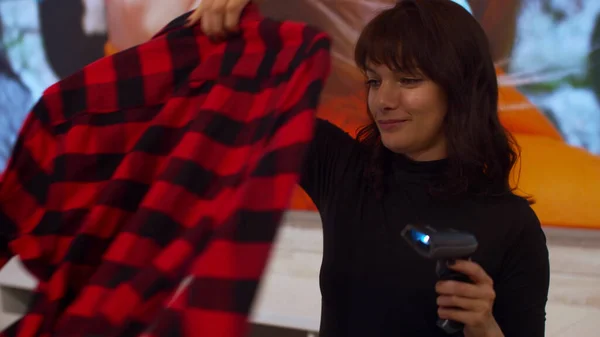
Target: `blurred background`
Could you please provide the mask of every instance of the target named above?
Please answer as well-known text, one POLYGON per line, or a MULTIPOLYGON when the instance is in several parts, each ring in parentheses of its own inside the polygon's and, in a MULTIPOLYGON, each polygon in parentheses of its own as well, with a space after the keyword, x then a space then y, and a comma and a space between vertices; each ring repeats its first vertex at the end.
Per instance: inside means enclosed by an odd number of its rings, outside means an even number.
MULTIPOLYGON (((548 335, 596 336, 600 321, 600 201, 600 0, 457 0, 477 18, 487 32, 496 64, 500 87, 500 117, 506 128, 514 134, 522 148, 522 158, 515 179, 520 191, 534 196, 537 202, 534 208, 547 233, 551 247, 553 275, 548 335)), ((0 168, 5 166, 20 127, 29 110, 46 87, 102 57, 146 41, 172 19, 195 7, 199 0, 0 0, 0 168)), ((321 245, 319 219, 310 200, 298 189, 295 194, 292 209, 280 235, 280 239, 254 318, 257 323, 256 335, 267 336, 270 325, 286 328, 286 333, 303 335, 318 328, 319 295, 317 282, 321 245)), ((352 133, 366 120, 362 79, 352 63, 352 50, 361 28, 378 12, 393 4, 394 0, 263 0, 262 13, 274 18, 304 21, 322 28, 334 38, 333 71, 323 97, 319 113, 352 133)), ((33 283, 15 261, 0 273, 0 287, 3 291, 6 315, 0 315, 0 326, 19 315, 23 301, 33 283)))

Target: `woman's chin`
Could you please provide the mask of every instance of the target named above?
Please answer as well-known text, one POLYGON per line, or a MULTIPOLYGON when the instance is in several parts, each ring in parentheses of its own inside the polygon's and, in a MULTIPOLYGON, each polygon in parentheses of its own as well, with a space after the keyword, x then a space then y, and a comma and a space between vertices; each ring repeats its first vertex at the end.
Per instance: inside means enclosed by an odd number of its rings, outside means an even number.
POLYGON ((407 149, 411 148, 410 147, 408 142, 404 140, 400 140, 396 139, 387 140, 384 138, 382 138, 382 142, 385 148, 386 148, 392 152, 398 154, 402 154, 407 153, 407 149))

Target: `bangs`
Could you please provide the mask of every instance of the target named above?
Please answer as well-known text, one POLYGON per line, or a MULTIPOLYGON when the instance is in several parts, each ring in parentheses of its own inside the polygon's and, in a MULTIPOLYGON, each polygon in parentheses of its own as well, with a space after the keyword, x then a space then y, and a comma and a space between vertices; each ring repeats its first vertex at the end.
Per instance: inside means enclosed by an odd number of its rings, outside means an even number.
POLYGON ((426 25, 418 7, 413 1, 401 1, 395 8, 384 11, 367 24, 360 35, 355 48, 355 63, 363 72, 367 71, 369 64, 384 65, 392 70, 413 75, 424 75, 429 77, 434 71, 435 62, 431 59, 435 49, 432 42, 436 40, 432 33, 426 29, 426 25), (400 6, 403 10, 397 10, 400 6))

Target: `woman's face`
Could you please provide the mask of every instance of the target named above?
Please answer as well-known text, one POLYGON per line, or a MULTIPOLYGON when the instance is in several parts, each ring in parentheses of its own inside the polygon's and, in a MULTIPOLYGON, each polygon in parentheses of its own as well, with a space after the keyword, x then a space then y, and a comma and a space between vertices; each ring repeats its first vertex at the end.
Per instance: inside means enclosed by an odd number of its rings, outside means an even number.
POLYGON ((443 123, 447 112, 447 100, 443 89, 437 84, 423 76, 404 74, 390 70, 387 66, 371 64, 367 70, 368 100, 369 110, 381 134, 381 138, 384 146, 393 152, 403 154, 414 160, 421 161, 436 160, 445 158, 447 154, 443 123))

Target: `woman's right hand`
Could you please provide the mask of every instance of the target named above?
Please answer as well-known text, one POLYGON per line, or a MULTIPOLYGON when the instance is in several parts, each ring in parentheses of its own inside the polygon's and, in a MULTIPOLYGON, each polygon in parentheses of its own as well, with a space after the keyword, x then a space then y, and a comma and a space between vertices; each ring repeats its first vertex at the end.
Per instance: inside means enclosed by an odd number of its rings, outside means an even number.
POLYGON ((199 5, 189 18, 187 23, 194 24, 201 20, 202 29, 205 34, 212 37, 222 37, 231 32, 235 32, 238 28, 240 17, 243 10, 250 0, 202 0, 199 5))

